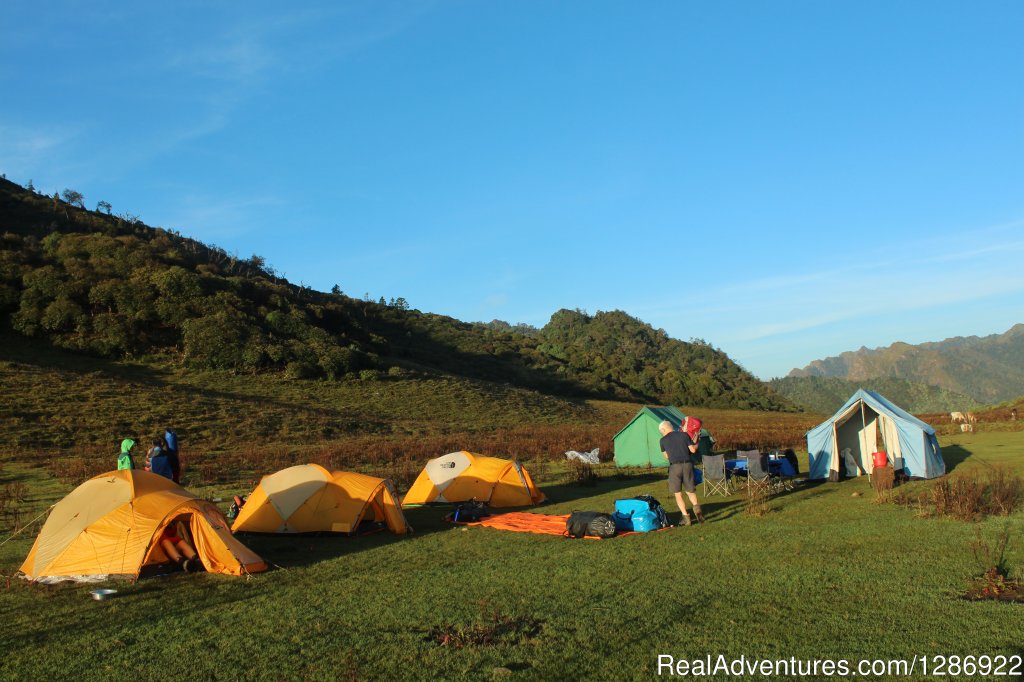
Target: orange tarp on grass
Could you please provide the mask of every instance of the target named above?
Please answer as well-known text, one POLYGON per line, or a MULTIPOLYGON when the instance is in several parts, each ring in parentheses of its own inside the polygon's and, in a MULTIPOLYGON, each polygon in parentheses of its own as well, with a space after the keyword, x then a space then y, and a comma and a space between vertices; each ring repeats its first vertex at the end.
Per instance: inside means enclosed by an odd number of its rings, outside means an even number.
MULTIPOLYGON (((570 515, 549 515, 526 512, 509 512, 501 514, 485 517, 479 521, 462 523, 462 525, 481 526, 516 532, 525 532, 561 536, 565 536, 566 522, 570 515)), ((616 533, 616 537, 631 534, 639 534, 633 531, 616 533)), ((587 539, 603 539, 598 537, 586 536, 587 539)))

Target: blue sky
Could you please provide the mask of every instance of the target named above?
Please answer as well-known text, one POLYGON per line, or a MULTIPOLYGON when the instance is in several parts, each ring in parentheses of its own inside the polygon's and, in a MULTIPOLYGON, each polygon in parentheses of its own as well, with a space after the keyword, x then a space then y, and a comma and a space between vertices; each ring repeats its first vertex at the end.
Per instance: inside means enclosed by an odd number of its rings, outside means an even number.
POLYGON ((847 349, 1001 332, 1024 319, 1024 51, 1020 50, 1024 5, 1019 2, 443 2, 203 3, 23 2, 6 2, 0 42, 0 173, 48 192, 74 187, 92 209, 97 201, 245 256, 257 253, 290 279, 325 291, 336 283, 348 294, 406 298, 414 308, 470 320, 500 319, 542 326, 557 309, 625 310, 680 339, 704 338, 765 379, 847 349))

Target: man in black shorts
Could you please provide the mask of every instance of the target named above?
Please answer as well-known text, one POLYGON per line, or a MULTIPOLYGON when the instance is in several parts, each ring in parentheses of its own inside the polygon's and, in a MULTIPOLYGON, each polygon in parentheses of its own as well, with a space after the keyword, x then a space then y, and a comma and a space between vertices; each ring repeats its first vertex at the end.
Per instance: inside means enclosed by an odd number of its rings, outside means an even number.
POLYGON ((675 430, 672 424, 667 420, 660 423, 659 430, 662 435, 660 445, 663 455, 669 462, 668 489, 675 497, 677 505, 682 513, 682 525, 691 525, 691 520, 682 493, 684 489, 689 498, 698 522, 703 523, 704 519, 700 506, 697 500, 693 461, 691 455, 697 451, 697 446, 685 432, 675 430))

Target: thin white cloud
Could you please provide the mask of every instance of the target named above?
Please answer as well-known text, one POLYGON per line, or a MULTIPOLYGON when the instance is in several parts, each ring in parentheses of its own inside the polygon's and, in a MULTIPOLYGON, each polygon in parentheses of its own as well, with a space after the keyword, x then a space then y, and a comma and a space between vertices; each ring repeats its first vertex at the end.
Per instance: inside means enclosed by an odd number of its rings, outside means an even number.
POLYGON ((62 165, 60 160, 65 147, 76 138, 77 130, 69 127, 51 126, 31 127, 0 122, 0 167, 12 177, 28 176, 46 170, 52 175, 55 168, 62 165))
POLYGON ((195 194, 182 197, 178 210, 160 221, 164 227, 172 228, 205 241, 229 239, 250 232, 253 224, 259 224, 253 217, 269 208, 280 206, 284 203, 280 199, 270 196, 221 198, 195 194))

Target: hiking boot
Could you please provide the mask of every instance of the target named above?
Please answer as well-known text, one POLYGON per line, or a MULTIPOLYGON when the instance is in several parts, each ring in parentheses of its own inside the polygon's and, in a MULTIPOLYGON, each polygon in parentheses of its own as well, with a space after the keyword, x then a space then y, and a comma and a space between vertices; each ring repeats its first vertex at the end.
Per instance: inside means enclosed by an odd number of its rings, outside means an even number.
POLYGON ((705 520, 700 507, 695 507, 694 510, 696 518, 699 523, 704 523, 705 520))
POLYGON ((196 571, 196 559, 185 559, 181 564, 183 571, 187 573, 191 573, 196 571))
POLYGON ((684 512, 682 516, 681 521, 679 525, 684 526, 691 526, 691 520, 688 512, 684 512))

